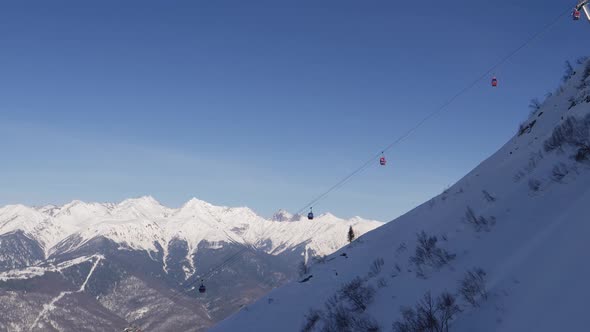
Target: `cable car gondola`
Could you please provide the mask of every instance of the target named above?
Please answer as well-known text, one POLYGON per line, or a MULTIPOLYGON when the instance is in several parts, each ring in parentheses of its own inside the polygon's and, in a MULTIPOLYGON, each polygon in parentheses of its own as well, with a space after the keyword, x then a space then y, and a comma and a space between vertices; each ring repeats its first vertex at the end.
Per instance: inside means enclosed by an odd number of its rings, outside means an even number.
POLYGON ((309 211, 307 218, 308 216, 308 220, 312 220, 314 219, 314 215, 312 211, 312 208, 310 208, 310 213, 309 211))
POLYGON ((204 285, 202 280, 201 279, 201 284, 199 288, 198 287, 199 293, 201 293, 202 294, 206 292, 206 287, 204 285))
POLYGON ((581 13, 576 7, 573 11, 572 16, 573 20, 577 21, 578 20, 579 20, 581 16, 581 13))
POLYGON ((497 87, 498 83, 498 81, 496 77, 494 76, 492 79, 491 83, 492 87, 497 87))
POLYGON ((381 155, 379 162, 381 166, 385 166, 386 164, 386 159, 382 153, 382 157, 381 155))

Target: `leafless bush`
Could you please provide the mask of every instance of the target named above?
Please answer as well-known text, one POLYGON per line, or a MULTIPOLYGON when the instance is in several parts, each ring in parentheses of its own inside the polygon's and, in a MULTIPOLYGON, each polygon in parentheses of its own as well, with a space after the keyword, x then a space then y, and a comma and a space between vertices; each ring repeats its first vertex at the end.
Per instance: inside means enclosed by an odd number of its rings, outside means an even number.
POLYGON ((310 310, 305 316, 305 321, 304 325, 301 330, 301 332, 311 332, 321 318, 322 311, 315 309, 310 309, 310 310))
POLYGON ((573 96, 569 98, 568 101, 571 104, 568 106, 568 110, 569 110, 577 105, 577 101, 575 97, 573 97, 573 96))
POLYGON ((536 152, 538 153, 531 153, 528 164, 526 165, 524 169, 529 173, 531 173, 537 166, 540 160, 541 161, 543 159, 543 155, 541 151, 536 152))
POLYGON ((588 115, 582 119, 571 117, 566 118, 562 123, 554 129, 551 137, 544 142, 544 148, 546 152, 549 152, 555 150, 563 151, 563 146, 570 146, 578 149, 578 150, 575 156, 577 161, 581 161, 586 159, 590 153, 590 115, 588 115))
POLYGON ((565 64, 565 70, 563 75, 562 78, 563 83, 566 83, 571 77, 575 75, 576 72, 574 71, 573 67, 570 62, 571 61, 566 61, 565 64))
POLYGON ((495 223, 495 217, 486 218, 482 216, 476 216, 475 212, 468 206, 465 216, 465 220, 470 224, 473 225, 476 231, 479 232, 483 230, 488 232, 495 223))
POLYGON ((406 251, 407 250, 407 246, 405 242, 404 242, 400 244, 396 250, 396 255, 398 255, 406 251))
POLYGON ((372 278, 380 274, 381 273, 384 262, 383 258, 376 258, 371 265, 369 273, 369 277, 372 278))
POLYGON ((436 236, 429 236, 423 231, 417 235, 417 243, 414 256, 410 257, 410 262, 416 266, 417 270, 416 272, 418 276, 423 277, 425 276, 423 267, 427 266, 438 269, 446 264, 456 257, 454 254, 450 254, 444 249, 437 246, 438 240, 436 236))
POLYGON ((522 171, 519 170, 513 177, 513 181, 515 182, 519 182, 526 174, 522 171))
POLYGON ((488 192, 489 191, 483 190, 482 191, 483 195, 487 202, 495 202, 496 200, 497 199, 488 192))
POLYGON ((563 178, 569 174, 570 172, 570 168, 569 170, 568 166, 563 163, 558 163, 560 164, 555 165, 553 169, 552 170, 552 174, 551 178, 555 181, 557 182, 561 182, 563 178))
POLYGON ((394 266, 393 270, 391 274, 391 277, 394 278, 398 276, 401 272, 402 271, 400 265, 396 263, 394 266))
POLYGON ((441 195, 441 199, 444 201, 446 200, 450 191, 448 188, 444 190, 441 195))
POLYGON ((386 279, 382 277, 380 279, 379 277, 377 284, 378 288, 383 288, 388 286, 388 283, 386 279))
POLYGON ((331 297, 326 303, 326 314, 324 314, 322 319, 323 323, 322 332, 349 332, 364 331, 379 332, 381 327, 371 318, 367 315, 358 312, 352 311, 347 308, 341 303, 337 297, 331 297))
MULTIPOLYGON (((585 67, 582 74, 581 83, 577 88, 579 89, 583 89, 587 87, 588 86, 588 82, 586 81, 590 75, 590 61, 585 67)), ((582 63, 585 62, 584 60, 582 63)))
POLYGON ((528 123, 526 122, 520 124, 518 132, 518 136, 521 136, 526 133, 530 133, 535 125, 537 120, 534 120, 528 123))
POLYGON ((447 332, 449 327, 449 322, 461 311, 459 307, 456 303, 455 297, 451 294, 446 292, 442 293, 436 300, 436 303, 432 298, 431 293, 427 292, 419 302, 415 306, 415 308, 407 307, 401 309, 402 316, 402 320, 393 323, 393 330, 396 332, 447 332))
MULTIPOLYGON (((589 58, 588 56, 583 56, 576 59, 576 63, 579 65, 581 65, 585 63, 589 58)), ((589 66, 590 68, 590 63, 589 66)))
POLYGON ((539 191, 542 183, 538 180, 534 178, 531 178, 528 183, 529 187, 530 190, 535 192, 539 191))
POLYGON ((344 284, 342 288, 338 291, 338 295, 339 299, 348 302, 351 311, 362 312, 366 309, 367 305, 371 303, 375 295, 375 291, 373 287, 364 284, 361 278, 357 277, 348 283, 344 284))
POLYGON ((463 279, 460 281, 459 292, 464 299, 474 307, 479 306, 478 301, 480 299, 487 299, 486 282, 486 273, 483 269, 479 268, 474 268, 468 271, 467 271, 463 279))
POLYGON ((535 98, 531 100, 528 107, 529 107, 530 111, 529 117, 531 117, 537 114, 540 109, 542 105, 542 103, 536 98, 535 98))

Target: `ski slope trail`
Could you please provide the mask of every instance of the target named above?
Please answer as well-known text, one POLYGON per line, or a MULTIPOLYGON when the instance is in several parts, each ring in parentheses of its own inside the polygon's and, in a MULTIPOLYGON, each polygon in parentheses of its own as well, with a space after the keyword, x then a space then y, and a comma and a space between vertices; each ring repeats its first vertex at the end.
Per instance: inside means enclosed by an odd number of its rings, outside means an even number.
MULTIPOLYGON (((87 284, 94 272, 96 268, 100 262, 104 257, 98 255, 93 257, 95 260, 85 280, 81 286, 77 291, 63 291, 54 298, 47 304, 43 305, 43 308, 29 329, 31 331, 37 327, 43 329, 43 326, 41 322, 42 319, 48 319, 48 315, 56 308, 56 303, 66 296, 71 294, 84 292, 87 284)), ((47 323, 51 325, 51 321, 47 323)))

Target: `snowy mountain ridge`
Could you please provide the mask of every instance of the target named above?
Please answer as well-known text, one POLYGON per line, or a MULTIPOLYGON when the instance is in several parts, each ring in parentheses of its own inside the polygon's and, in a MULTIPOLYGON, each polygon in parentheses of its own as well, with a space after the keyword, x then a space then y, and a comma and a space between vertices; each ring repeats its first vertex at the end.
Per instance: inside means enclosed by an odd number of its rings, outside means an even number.
POLYGON ((169 208, 162 205, 152 197, 146 196, 141 198, 127 199, 117 204, 109 203, 87 203, 80 201, 73 201, 62 206, 45 206, 37 208, 20 205, 10 205, 0 208, 0 235, 19 230, 41 243, 47 258, 58 248, 68 251, 74 250, 95 238, 102 236, 131 249, 137 250, 158 251, 157 245, 165 249, 174 238, 184 240, 188 243, 191 254, 203 240, 213 245, 220 242, 231 242, 263 248, 268 253, 277 254, 308 241, 308 247, 318 255, 327 255, 346 243, 345 235, 349 226, 353 226, 358 234, 362 234, 381 225, 381 223, 356 217, 346 221, 329 214, 319 216, 312 221, 302 218, 295 218, 286 211, 279 212, 291 222, 285 224, 279 220, 267 220, 246 207, 233 208, 222 206, 218 206, 193 198, 177 209, 169 208))
POLYGON ((535 331, 542 332, 587 330, 586 303, 590 293, 587 277, 590 273, 590 266, 586 263, 590 233, 590 113, 590 60, 585 60, 578 70, 567 76, 564 84, 545 100, 505 145, 447 190, 406 214, 363 236, 325 259, 311 266, 307 277, 277 289, 212 328, 211 332, 232 331, 323 331, 327 332, 380 331, 410 332, 427 331, 535 331))

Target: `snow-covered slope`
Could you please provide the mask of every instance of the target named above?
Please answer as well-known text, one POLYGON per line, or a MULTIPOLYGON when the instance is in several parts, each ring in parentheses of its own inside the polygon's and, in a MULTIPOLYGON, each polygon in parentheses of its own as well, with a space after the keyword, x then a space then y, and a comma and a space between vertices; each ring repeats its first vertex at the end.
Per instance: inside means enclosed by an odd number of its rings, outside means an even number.
POLYGON ((246 207, 233 208, 213 205, 197 199, 192 199, 177 209, 167 208, 151 197, 142 197, 135 199, 129 199, 117 204, 86 203, 79 201, 74 201, 63 206, 46 206, 39 208, 28 207, 21 205, 12 205, 0 208, 0 235, 20 230, 33 239, 37 240, 44 249, 47 257, 55 254, 56 250, 61 253, 74 250, 98 237, 110 239, 128 249, 158 252, 159 248, 165 249, 172 240, 183 240, 187 242, 190 253, 194 253, 200 243, 205 241, 211 245, 222 242, 253 246, 275 255, 295 247, 304 246, 318 256, 330 254, 346 244, 346 232, 351 225, 359 235, 380 226, 381 222, 365 220, 357 217, 349 220, 343 220, 329 214, 322 215, 312 221, 306 219, 294 217, 285 212, 291 222, 283 222, 264 219, 246 207))
POLYGON ((450 331, 588 331, 587 304, 590 294, 588 255, 590 228, 590 61, 586 61, 570 79, 542 104, 507 144, 446 191, 403 216, 365 235, 320 263, 311 266, 308 277, 275 290, 257 302, 217 325, 212 331, 439 331, 418 326, 427 311, 428 293, 436 305, 444 291, 452 295, 433 314, 441 325, 442 306, 449 315, 450 331))

